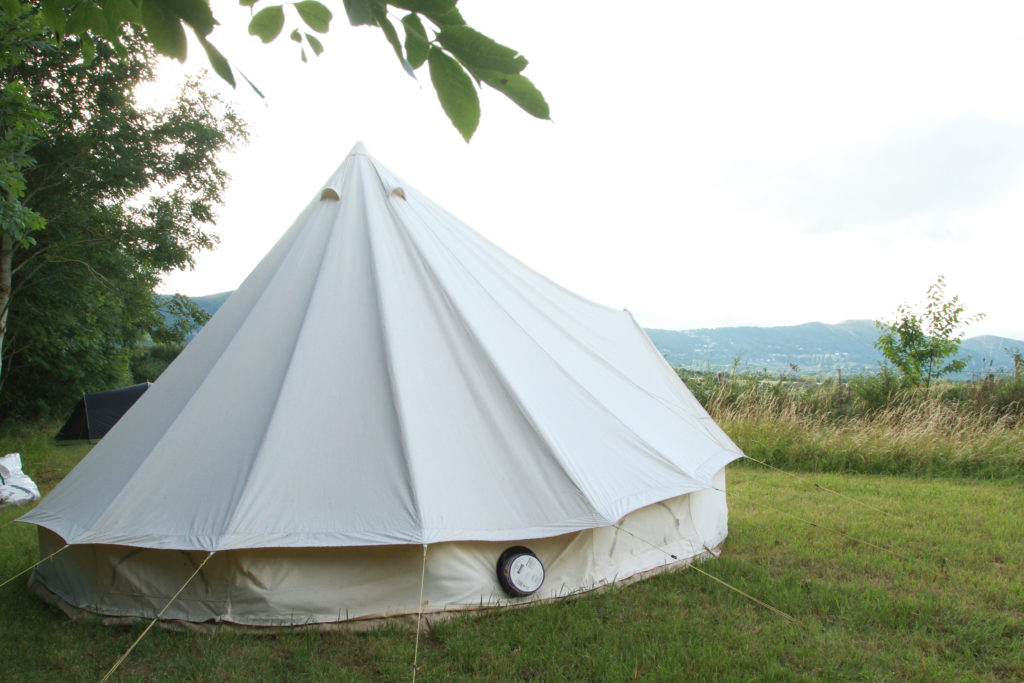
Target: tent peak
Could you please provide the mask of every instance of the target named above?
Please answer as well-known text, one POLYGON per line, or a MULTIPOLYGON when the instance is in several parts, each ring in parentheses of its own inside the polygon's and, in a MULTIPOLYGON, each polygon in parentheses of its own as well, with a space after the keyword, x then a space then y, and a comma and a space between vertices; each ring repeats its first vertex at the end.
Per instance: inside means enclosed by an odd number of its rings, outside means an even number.
POLYGON ((361 155, 370 157, 371 155, 362 141, 357 141, 350 152, 348 156, 356 156, 361 155))

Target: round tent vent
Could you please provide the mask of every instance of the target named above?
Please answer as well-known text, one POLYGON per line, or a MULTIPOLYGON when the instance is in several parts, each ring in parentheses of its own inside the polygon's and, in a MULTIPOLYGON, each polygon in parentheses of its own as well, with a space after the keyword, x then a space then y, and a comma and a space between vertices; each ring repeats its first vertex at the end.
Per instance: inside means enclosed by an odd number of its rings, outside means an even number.
POLYGON ((320 199, 323 200, 338 200, 340 199, 339 195, 335 189, 327 187, 329 188, 323 188, 320 199))
POLYGON ((511 597, 524 597, 534 593, 542 586, 545 576, 545 571, 542 563, 530 549, 522 546, 514 546, 505 550, 498 559, 497 568, 497 576, 502 589, 511 597))
POLYGON ((395 187, 390 193, 390 197, 397 197, 406 200, 406 195, 404 189, 400 187, 395 187))

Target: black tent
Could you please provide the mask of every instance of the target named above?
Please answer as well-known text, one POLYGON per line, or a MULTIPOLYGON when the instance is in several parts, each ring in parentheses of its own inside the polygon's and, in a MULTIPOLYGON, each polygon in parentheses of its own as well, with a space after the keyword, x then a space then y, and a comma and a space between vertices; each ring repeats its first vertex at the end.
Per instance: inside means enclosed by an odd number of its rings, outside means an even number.
POLYGON ((76 405, 71 415, 56 436, 56 440, 68 440, 85 439, 94 440, 102 438, 149 387, 149 382, 142 383, 107 391, 85 394, 76 405))

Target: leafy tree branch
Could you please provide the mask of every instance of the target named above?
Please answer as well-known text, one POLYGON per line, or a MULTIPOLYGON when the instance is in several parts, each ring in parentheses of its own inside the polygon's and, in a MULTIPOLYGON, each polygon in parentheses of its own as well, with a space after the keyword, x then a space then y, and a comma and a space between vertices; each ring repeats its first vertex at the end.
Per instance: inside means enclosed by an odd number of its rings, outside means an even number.
MULTIPOLYGON (((393 50, 401 68, 413 78, 425 63, 442 109, 467 142, 477 130, 480 117, 479 89, 485 86, 496 89, 529 114, 540 119, 550 119, 549 107, 543 95, 523 73, 528 60, 515 50, 501 44, 468 25, 453 0, 334 0, 335 9, 341 8, 351 26, 377 27, 393 50)), ((39 0, 40 19, 60 41, 66 36, 79 36, 82 58, 87 62, 94 58, 98 42, 105 42, 124 55, 123 35, 127 26, 140 27, 157 52, 183 62, 188 58, 187 32, 191 32, 203 48, 210 65, 219 76, 235 87, 237 74, 256 88, 209 39, 218 22, 208 0, 39 0)), ((319 0, 300 0, 282 3, 265 0, 239 0, 251 14, 247 32, 267 44, 286 34, 299 46, 300 60, 307 61, 309 52, 318 57, 325 48, 317 35, 329 33, 335 12, 319 0)), ((0 0, 0 5, 9 13, 24 12, 32 4, 13 0, 0 0)))

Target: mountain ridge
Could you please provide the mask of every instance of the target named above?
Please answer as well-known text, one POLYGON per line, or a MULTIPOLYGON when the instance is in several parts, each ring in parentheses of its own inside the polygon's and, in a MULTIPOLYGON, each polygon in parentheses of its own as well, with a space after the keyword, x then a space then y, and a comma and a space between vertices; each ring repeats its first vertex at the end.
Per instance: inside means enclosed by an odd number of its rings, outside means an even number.
MULTIPOLYGON (((839 370, 845 373, 856 373, 877 370, 884 357, 873 345, 880 335, 874 321, 853 319, 834 324, 812 322, 789 326, 763 327, 743 326, 681 330, 644 329, 654 344, 673 366, 716 371, 736 369, 743 371, 792 372, 811 375, 831 374, 839 370)), ((969 357, 968 366, 957 377, 964 380, 990 373, 1013 373, 1013 365, 1010 350, 1024 348, 1024 341, 991 335, 964 338, 957 357, 969 357)))
MULTIPOLYGON (((715 371, 731 370, 812 375, 834 374, 837 370, 850 374, 877 370, 883 359, 874 344, 880 334, 873 320, 854 319, 832 324, 814 321, 797 325, 768 327, 746 326, 676 330, 645 328, 647 335, 672 366, 715 371)), ((1013 374, 1013 361, 1008 350, 1024 349, 1024 341, 991 335, 981 335, 963 340, 957 357, 970 357, 967 367, 957 378, 966 379, 982 377, 989 373, 1013 374)), ((190 297, 200 308, 213 315, 233 292, 190 297)))

